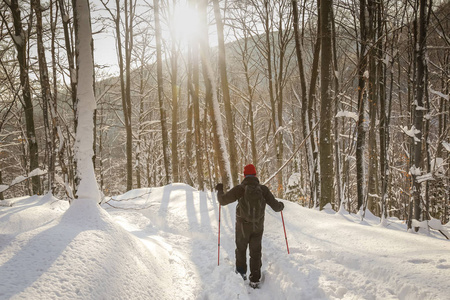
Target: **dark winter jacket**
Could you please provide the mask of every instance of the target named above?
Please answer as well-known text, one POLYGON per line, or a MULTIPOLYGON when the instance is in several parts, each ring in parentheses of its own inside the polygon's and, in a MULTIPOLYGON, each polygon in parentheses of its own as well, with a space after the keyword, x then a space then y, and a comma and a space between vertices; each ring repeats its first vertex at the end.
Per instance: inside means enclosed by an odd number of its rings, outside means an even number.
MULTIPOLYGON (((245 189, 245 185, 259 185, 262 191, 263 197, 265 201, 264 206, 267 204, 276 212, 282 211, 285 205, 281 202, 277 201, 274 196, 270 191, 268 187, 264 185, 260 185, 259 180, 257 177, 248 176, 242 182, 242 183, 232 188, 231 190, 224 194, 225 193, 221 190, 218 191, 218 200, 221 205, 226 205, 238 200, 244 197, 245 189)), ((237 220, 243 221, 239 213, 239 206, 236 209, 236 216, 237 220)))

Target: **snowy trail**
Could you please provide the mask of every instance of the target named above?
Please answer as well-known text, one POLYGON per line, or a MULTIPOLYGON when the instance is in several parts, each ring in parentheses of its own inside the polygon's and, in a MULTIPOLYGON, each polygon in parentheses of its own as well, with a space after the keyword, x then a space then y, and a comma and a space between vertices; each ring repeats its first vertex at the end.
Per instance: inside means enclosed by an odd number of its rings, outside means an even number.
MULTIPOLYGON (((298 235, 292 240, 291 254, 288 264, 284 263, 273 274, 281 274, 287 272, 294 276, 277 278, 274 282, 292 282, 292 286, 302 287, 296 291, 296 295, 302 295, 307 298, 314 294, 314 299, 346 298, 365 299, 446 299, 448 295, 447 286, 443 289, 438 286, 446 282, 450 260, 449 252, 444 249, 442 241, 398 231, 389 230, 380 227, 364 226, 347 220, 354 221, 358 218, 348 215, 344 216, 337 214, 328 216, 330 222, 324 222, 323 213, 300 208, 289 210, 292 205, 288 205, 285 215, 290 221, 287 226, 288 232, 294 232, 298 235), (430 292, 428 285, 430 281, 421 279, 425 274, 442 283, 436 285, 436 290, 430 292), (437 259, 429 259, 431 254, 437 259), (432 249, 440 249, 433 253, 432 249)), ((267 230, 268 237, 272 235, 271 230, 267 230)), ((284 295, 288 298, 292 295, 284 295)))
POLYGON ((234 244, 235 204, 222 207, 220 261, 217 265, 219 207, 214 193, 203 193, 183 184, 174 184, 163 187, 133 190, 102 205, 103 210, 94 203, 86 206, 79 199, 71 205, 47 195, 9 199, 10 206, 0 208, 0 299, 163 299, 203 300, 242 299, 258 300, 271 299, 398 299, 412 300, 432 299, 449 300, 450 288, 447 282, 450 275, 450 243, 441 236, 407 233, 402 222, 390 218, 388 227, 381 227, 377 218, 369 214, 362 222, 358 216, 326 210, 318 212, 284 200, 284 216, 290 252, 287 253, 280 213, 276 213, 267 207, 263 240, 263 283, 260 289, 253 290, 234 271, 234 244))
MULTIPOLYGON (((361 223, 356 216, 321 212, 303 208, 295 204, 286 202, 284 214, 291 255, 287 253, 280 214, 267 209, 263 242, 263 271, 265 279, 262 289, 254 290, 247 287, 239 276, 234 273, 234 241, 235 203, 222 208, 220 266, 217 266, 218 205, 214 194, 198 192, 184 185, 176 185, 153 190, 144 205, 150 206, 141 213, 156 226, 157 234, 164 238, 166 243, 173 246, 173 254, 191 260, 189 264, 176 261, 172 270, 181 269, 186 276, 176 280, 186 282, 194 299, 446 299, 448 291, 445 283, 450 273, 450 253, 443 250, 443 245, 450 246, 444 241, 375 226, 377 221, 369 218, 361 223), (421 279, 426 274, 438 282, 430 288, 430 280, 421 279), (431 255, 437 259, 430 258, 430 249, 438 249, 431 255)), ((127 211, 108 210, 113 215, 129 214, 127 211)))

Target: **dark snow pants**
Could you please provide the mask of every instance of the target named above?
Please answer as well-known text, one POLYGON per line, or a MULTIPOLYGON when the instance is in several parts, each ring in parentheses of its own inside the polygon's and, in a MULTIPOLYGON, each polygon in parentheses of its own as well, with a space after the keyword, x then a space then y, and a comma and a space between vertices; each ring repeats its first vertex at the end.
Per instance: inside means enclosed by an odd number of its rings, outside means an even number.
POLYGON ((264 227, 264 219, 256 223, 246 222, 238 218, 236 220, 235 238, 236 246, 235 254, 236 258, 236 271, 242 274, 247 274, 247 263, 246 256, 247 246, 249 246, 250 258, 250 282, 259 282, 261 277, 261 268, 262 264, 261 257, 262 246, 261 246, 264 227))

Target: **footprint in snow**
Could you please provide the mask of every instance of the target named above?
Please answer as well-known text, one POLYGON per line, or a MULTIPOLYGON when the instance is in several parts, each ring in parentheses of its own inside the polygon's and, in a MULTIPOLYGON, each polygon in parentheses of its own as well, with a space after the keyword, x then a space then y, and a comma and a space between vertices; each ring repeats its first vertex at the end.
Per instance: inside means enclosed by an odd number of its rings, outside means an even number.
POLYGON ((441 269, 450 269, 450 265, 448 265, 440 264, 436 266, 436 268, 441 269))
POLYGON ((410 259, 412 260, 408 260, 407 262, 415 264, 420 264, 431 263, 432 261, 428 259, 410 259))

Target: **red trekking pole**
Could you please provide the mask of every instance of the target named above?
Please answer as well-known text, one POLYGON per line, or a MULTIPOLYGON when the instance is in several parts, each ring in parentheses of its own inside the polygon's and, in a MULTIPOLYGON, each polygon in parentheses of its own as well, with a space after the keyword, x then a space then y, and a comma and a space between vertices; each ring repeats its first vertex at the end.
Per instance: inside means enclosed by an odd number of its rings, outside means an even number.
POLYGON ((218 234, 218 265, 219 267, 220 251, 220 231, 221 215, 221 206, 219 203, 219 217, 218 234))
MULTIPOLYGON (((285 237, 287 249, 288 254, 289 254, 289 250, 287 237, 285 227, 283 215, 282 211, 281 210, 281 215, 283 226, 285 237)), ((219 211, 219 220, 220 218, 220 209, 219 211)), ((220 220, 219 223, 220 225, 220 220)))

